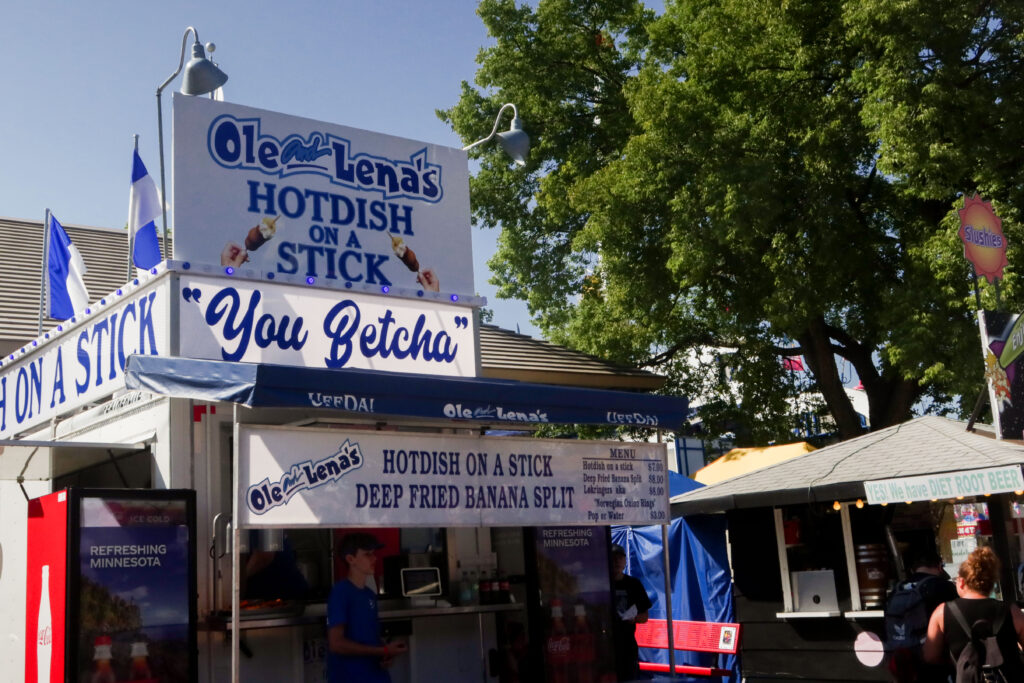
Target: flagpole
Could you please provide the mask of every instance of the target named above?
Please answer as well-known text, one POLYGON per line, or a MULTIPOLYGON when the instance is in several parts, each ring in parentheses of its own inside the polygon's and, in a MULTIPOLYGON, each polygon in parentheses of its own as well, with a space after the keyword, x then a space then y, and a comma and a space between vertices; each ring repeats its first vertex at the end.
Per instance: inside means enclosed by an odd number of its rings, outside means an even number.
POLYGON ((50 231, 49 226, 51 213, 49 208, 45 208, 45 212, 43 225, 44 235, 44 243, 41 274, 41 283, 40 302, 38 314, 38 319, 37 336, 42 334, 42 328, 47 290, 47 279, 49 268, 50 231))
MULTIPOLYGON (((128 238, 128 253, 127 278, 126 282, 132 282, 134 243, 134 234, 131 217, 133 208, 132 201, 132 194, 135 190, 130 187, 129 200, 129 215, 127 228, 128 238)), ((136 134, 133 135, 134 141, 134 152, 137 153, 139 136, 136 134)), ((134 167, 134 156, 133 158, 133 169, 134 167)), ((132 177, 135 175, 133 171, 132 177)))

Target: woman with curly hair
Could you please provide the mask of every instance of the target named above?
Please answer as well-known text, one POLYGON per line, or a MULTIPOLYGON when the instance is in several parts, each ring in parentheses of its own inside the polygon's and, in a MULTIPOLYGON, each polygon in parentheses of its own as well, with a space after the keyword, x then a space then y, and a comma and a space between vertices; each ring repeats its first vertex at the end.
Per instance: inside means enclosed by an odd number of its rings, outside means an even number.
POLYGON ((1004 662, 1000 668, 1007 681, 1024 681, 1024 661, 1021 657, 1020 647, 1024 646, 1024 614, 1016 605, 988 598, 999 574, 1000 564, 994 552, 989 547, 979 547, 972 552, 960 567, 955 583, 959 598, 939 606, 932 613, 924 646, 924 656, 927 661, 941 662, 947 651, 954 663, 972 638, 972 634, 964 629, 952 608, 953 604, 959 610, 970 629, 975 631, 975 637, 986 637, 976 627, 978 621, 987 621, 989 633, 998 626, 996 637, 1004 662))

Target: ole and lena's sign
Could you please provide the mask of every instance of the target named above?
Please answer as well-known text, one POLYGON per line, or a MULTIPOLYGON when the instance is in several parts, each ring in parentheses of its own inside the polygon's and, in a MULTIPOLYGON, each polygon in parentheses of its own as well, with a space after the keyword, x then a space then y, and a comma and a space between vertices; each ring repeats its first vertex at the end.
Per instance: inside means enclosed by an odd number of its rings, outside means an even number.
POLYGON ((105 396, 124 386, 123 371, 127 356, 133 354, 166 355, 168 310, 166 288, 146 287, 107 307, 97 304, 101 311, 79 323, 66 323, 53 332, 59 337, 34 353, 5 365, 0 374, 0 438, 7 438, 77 407, 105 396))
POLYGON ((1024 481, 1020 465, 998 467, 939 474, 869 481, 864 482, 868 504, 890 503, 953 498, 961 496, 973 496, 1024 490, 1024 481))
POLYGON ((174 96, 174 258, 179 260, 237 266, 245 262, 261 271, 380 286, 391 286, 473 294, 467 155, 464 151, 202 98, 174 96))
POLYGON ((190 358, 265 363, 310 367, 349 368, 467 377, 476 375, 476 353, 471 309, 449 303, 393 298, 342 291, 199 276, 179 278, 179 355, 190 358))
POLYGON ((976 272, 992 282, 1003 277, 1003 268, 1009 263, 1006 256, 1007 244, 1002 228, 1001 220, 995 213, 990 202, 986 202, 975 196, 971 198, 965 198, 964 208, 958 211, 961 223, 959 234, 964 246, 965 257, 974 265, 976 272))
POLYGON ((245 526, 438 526, 585 524, 597 525, 665 523, 668 519, 668 490, 665 444, 498 438, 345 430, 318 430, 239 426, 239 518, 245 526))

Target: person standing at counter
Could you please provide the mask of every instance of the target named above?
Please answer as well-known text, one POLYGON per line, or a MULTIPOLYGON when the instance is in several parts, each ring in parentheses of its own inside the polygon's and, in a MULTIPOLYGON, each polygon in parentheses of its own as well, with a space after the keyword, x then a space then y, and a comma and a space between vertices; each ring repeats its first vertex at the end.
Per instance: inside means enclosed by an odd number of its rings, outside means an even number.
POLYGON ((393 658, 408 651, 408 645, 403 642, 385 644, 380 637, 376 593, 367 585, 367 579, 373 576, 377 550, 384 546, 370 533, 355 532, 346 535, 341 542, 339 552, 348 567, 348 575, 334 585, 330 594, 327 607, 328 647, 328 683, 390 683, 391 679, 387 669, 393 658))
POLYGON ((635 636, 636 624, 648 622, 648 613, 652 603, 642 583, 637 579, 624 573, 626 565, 626 553, 624 547, 613 543, 612 548, 613 572, 613 591, 615 615, 613 619, 613 645, 615 650, 616 668, 619 681, 635 681, 639 675, 639 654, 635 636))

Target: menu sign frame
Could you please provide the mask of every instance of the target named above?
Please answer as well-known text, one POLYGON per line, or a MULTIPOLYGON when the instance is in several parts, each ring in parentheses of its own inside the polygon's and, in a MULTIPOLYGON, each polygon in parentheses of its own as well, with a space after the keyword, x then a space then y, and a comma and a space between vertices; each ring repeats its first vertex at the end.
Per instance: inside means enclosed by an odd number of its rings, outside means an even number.
POLYGON ((236 492, 240 527, 384 526, 504 526, 658 524, 670 520, 666 444, 635 442, 580 441, 325 429, 237 425, 238 488, 236 492))

